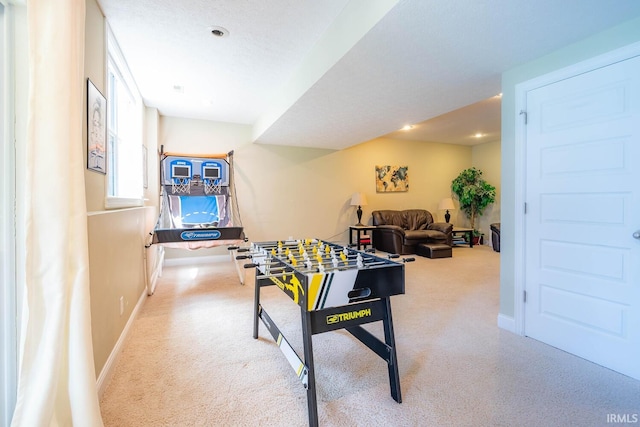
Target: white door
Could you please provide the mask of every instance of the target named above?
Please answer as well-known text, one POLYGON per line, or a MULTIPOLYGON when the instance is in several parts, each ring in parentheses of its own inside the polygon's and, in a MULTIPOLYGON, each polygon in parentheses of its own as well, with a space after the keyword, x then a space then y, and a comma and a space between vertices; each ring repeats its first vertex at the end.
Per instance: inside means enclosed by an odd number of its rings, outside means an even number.
POLYGON ((640 380, 640 239, 632 237, 640 228, 640 57, 635 57, 527 92, 526 159, 525 272, 525 334, 536 339, 640 380))

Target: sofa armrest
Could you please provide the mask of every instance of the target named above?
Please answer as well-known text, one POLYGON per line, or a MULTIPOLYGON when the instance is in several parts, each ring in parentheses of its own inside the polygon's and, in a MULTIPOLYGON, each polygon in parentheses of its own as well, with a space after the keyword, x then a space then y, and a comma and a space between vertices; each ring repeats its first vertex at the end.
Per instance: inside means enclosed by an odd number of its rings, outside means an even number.
POLYGON ((440 231, 440 232, 444 233, 447 237, 447 244, 452 245, 452 233, 453 225, 450 223, 432 223, 428 225, 427 229, 440 231))
POLYGON ((383 232, 388 233, 397 233, 403 236, 404 236, 405 232, 405 231, 402 227, 395 225, 379 225, 375 227, 377 228, 375 229, 386 230, 383 232))
POLYGON ((393 225, 379 225, 373 230, 373 244, 376 250, 386 251, 384 252, 401 254, 404 240, 405 232, 401 227, 393 225))
POLYGON ((430 229, 440 231, 446 234, 450 234, 452 231, 453 225, 450 223, 434 223, 436 222, 429 224, 426 229, 430 229))

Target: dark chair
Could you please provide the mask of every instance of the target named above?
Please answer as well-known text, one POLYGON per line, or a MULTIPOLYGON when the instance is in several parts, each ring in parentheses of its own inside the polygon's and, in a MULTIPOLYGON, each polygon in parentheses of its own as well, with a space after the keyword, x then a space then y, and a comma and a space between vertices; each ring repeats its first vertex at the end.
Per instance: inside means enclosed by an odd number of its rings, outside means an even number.
POLYGON ((452 224, 446 223, 435 223, 430 212, 423 209, 409 209, 401 211, 389 210, 372 211, 374 229, 373 234, 373 242, 375 249, 403 255, 416 253, 416 246, 423 243, 445 244, 444 245, 452 246, 452 224))
POLYGON ((493 250, 497 252, 500 252, 500 223, 492 223, 494 224, 490 224, 491 233, 492 237, 491 241, 492 241, 493 250))

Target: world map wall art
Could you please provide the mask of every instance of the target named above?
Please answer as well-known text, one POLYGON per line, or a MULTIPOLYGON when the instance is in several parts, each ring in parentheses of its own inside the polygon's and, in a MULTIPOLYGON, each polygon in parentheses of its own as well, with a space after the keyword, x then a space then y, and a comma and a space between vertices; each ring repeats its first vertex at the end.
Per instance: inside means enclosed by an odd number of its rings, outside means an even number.
POLYGON ((376 192, 380 193, 389 192, 406 192, 409 188, 408 166, 381 166, 375 165, 376 173, 376 192))

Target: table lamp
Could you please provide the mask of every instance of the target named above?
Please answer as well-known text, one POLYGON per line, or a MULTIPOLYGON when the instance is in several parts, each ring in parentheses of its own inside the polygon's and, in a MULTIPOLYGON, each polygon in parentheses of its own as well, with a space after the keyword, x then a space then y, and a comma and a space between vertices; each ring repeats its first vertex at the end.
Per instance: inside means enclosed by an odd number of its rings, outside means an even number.
POLYGON ((358 206, 357 210, 357 214, 358 222, 355 226, 364 226, 361 222, 362 215, 362 211, 361 206, 363 205, 367 205, 367 201, 365 196, 363 193, 357 192, 352 195, 351 202, 351 206, 358 206))
POLYGON ((449 210, 451 210, 455 209, 455 207, 452 198, 445 198, 440 201, 438 209, 441 210, 445 210, 446 212, 444 216, 445 218, 446 223, 449 223, 451 214, 450 216, 449 210))

